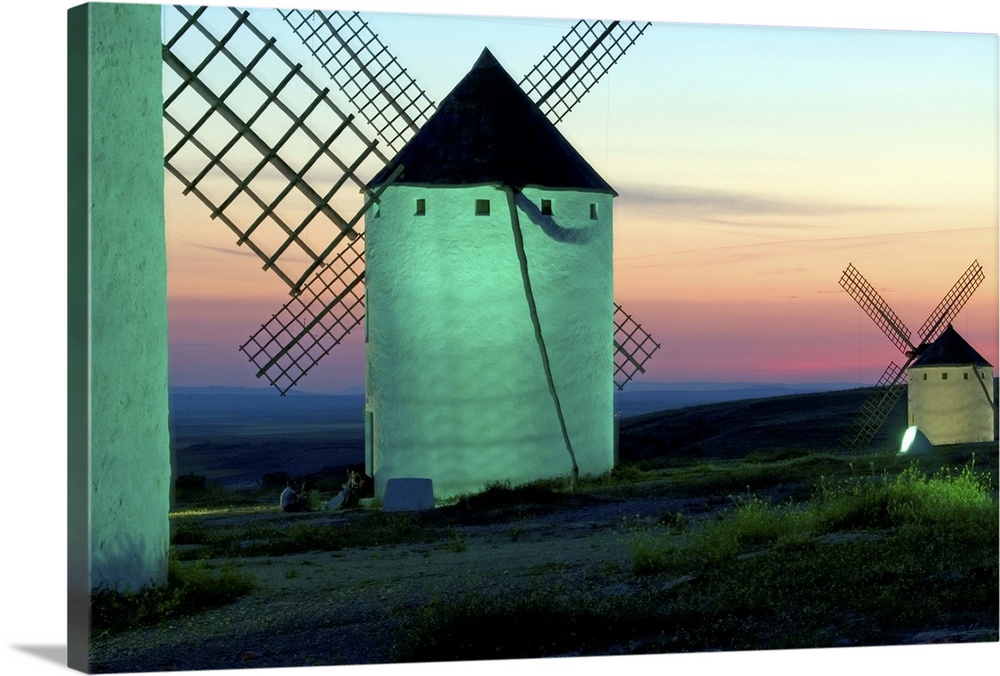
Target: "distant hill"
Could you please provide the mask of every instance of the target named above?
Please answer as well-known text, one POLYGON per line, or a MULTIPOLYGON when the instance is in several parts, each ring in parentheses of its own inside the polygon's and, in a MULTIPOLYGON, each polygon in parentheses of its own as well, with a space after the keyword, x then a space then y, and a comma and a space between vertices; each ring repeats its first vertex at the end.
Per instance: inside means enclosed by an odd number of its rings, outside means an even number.
POLYGON ((798 384, 733 382, 729 383, 703 382, 678 382, 674 383, 633 381, 615 395, 615 408, 623 419, 647 413, 696 405, 750 399, 774 397, 787 395, 856 389, 863 387, 860 383, 820 383, 798 384))
POLYGON ((203 474, 211 481, 231 486, 252 485, 261 479, 265 473, 286 472, 294 476, 302 476, 329 466, 339 467, 364 461, 363 395, 323 395, 291 392, 283 398, 272 388, 171 388, 169 399, 171 439, 176 474, 203 474))
MULTIPOLYGON (((653 412, 622 419, 619 426, 619 456, 623 461, 670 454, 681 456, 703 456, 707 458, 744 457, 748 452, 796 448, 835 449, 859 412, 862 404, 875 388, 868 387, 836 391, 738 400, 653 412)), ((907 400, 904 392, 871 442, 873 448, 891 450, 897 448, 907 424, 907 400)), ((994 378, 994 403, 1000 385, 994 378)))
MULTIPOLYGON (((688 407, 640 415, 621 420, 619 431, 619 457, 625 461, 668 454, 682 456, 742 457, 750 451, 780 448, 810 447, 814 448, 825 447, 835 448, 873 388, 858 388, 851 390, 748 399, 688 407)), ((899 438, 906 427, 906 399, 903 395, 891 412, 875 440, 876 444, 890 442, 891 438, 899 438)))

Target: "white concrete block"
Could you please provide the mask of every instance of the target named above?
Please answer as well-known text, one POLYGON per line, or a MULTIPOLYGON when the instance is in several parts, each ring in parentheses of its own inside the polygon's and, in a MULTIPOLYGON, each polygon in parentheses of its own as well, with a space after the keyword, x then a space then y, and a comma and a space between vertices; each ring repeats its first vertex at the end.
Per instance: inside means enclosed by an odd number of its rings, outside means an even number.
POLYGON ((431 479, 423 478, 392 478, 387 481, 382 508, 384 512, 405 511, 416 511, 434 508, 433 483, 431 479))

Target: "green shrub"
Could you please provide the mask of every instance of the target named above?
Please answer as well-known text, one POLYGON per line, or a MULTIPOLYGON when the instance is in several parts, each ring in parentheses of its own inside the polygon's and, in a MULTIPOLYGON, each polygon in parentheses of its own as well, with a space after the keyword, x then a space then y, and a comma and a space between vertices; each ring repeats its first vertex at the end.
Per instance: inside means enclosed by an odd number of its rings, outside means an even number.
POLYGON ((179 523, 174 526, 171 541, 175 545, 203 545, 211 542, 211 533, 204 526, 197 524, 183 523, 179 523))
MULTIPOLYGON (((857 476, 837 483, 822 481, 812 500, 800 505, 788 503, 775 507, 758 497, 749 496, 738 501, 735 507, 705 524, 675 558, 688 561, 688 565, 714 565, 737 556, 777 546, 787 546, 802 543, 813 537, 834 532, 883 530, 917 526, 945 527, 976 534, 996 530, 997 516, 996 501, 992 494, 992 482, 988 473, 976 472, 971 464, 959 470, 943 470, 929 477, 912 466, 895 475, 857 476)), ((666 535, 643 534, 629 542, 634 571, 643 574, 668 570, 666 548, 659 544, 666 535)))
POLYGON ((680 533, 685 531, 688 527, 687 521, 682 512, 678 512, 674 513, 664 513, 659 518, 659 524, 670 527, 673 533, 680 533))
POLYGON ((647 532, 633 534, 630 538, 628 544, 632 562, 632 572, 637 575, 646 575, 663 573, 670 568, 671 561, 669 547, 663 538, 647 532))
POLYGON ((944 469, 928 477, 913 465, 894 476, 888 474, 868 479, 856 479, 846 484, 834 485, 824 482, 813 504, 813 510, 823 532, 865 529, 882 529, 915 524, 936 524, 957 527, 979 526, 996 514, 995 501, 991 494, 992 482, 988 474, 975 471, 973 462, 958 470, 944 469))
POLYGON ((138 626, 153 624, 172 618, 195 613, 232 602, 258 588, 252 578, 230 566, 224 566, 216 572, 204 563, 184 566, 171 557, 168 564, 168 579, 165 587, 152 585, 134 593, 105 590, 94 591, 90 598, 91 627, 96 632, 114 632, 138 626))
POLYGON ((990 495, 991 486, 987 474, 976 473, 968 464, 956 473, 946 469, 929 478, 922 475, 914 468, 908 469, 888 487, 889 510, 896 522, 909 523, 928 523, 963 524, 980 520, 985 513, 995 511, 994 502, 990 495))
POLYGON ((690 552, 705 563, 714 563, 726 558, 777 545, 799 542, 807 538, 812 532, 810 514, 790 504, 774 507, 757 497, 751 497, 740 501, 734 509, 721 515, 719 519, 709 523, 690 545, 690 552))

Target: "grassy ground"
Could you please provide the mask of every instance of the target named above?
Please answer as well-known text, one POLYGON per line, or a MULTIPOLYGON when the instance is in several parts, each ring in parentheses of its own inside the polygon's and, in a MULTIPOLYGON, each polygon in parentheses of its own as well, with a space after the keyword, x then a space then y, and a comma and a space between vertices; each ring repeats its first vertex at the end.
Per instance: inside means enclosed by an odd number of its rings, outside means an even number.
POLYGON ((521 544, 535 523, 552 519, 590 535, 608 531, 623 557, 590 564, 528 561, 522 584, 463 586, 456 580, 445 594, 434 594, 394 607, 392 636, 381 659, 411 661, 899 644, 917 641, 929 632, 943 641, 997 641, 998 602, 997 449, 995 443, 937 448, 933 454, 908 458, 889 453, 848 454, 795 447, 751 451, 741 458, 648 458, 622 464, 611 476, 584 480, 575 494, 558 481, 515 487, 496 485, 428 513, 392 514, 364 509, 330 518, 291 519, 273 509, 274 491, 222 491, 209 487, 187 491, 174 516, 171 588, 139 595, 94 597, 94 628, 110 636, 130 630, 115 622, 125 614, 154 628, 260 592, 244 561, 271 561, 308 553, 390 550, 397 545, 413 552, 493 557, 506 545, 521 544), (624 514, 640 503, 647 512, 643 518, 602 521, 595 515, 613 507, 624 514), (230 515, 227 519, 198 518, 215 510, 230 515))
POLYGON ((839 458, 793 450, 726 464, 694 464, 666 469, 627 472, 633 478, 647 481, 622 483, 622 490, 637 491, 654 476, 665 480, 673 493, 723 495, 735 488, 728 505, 699 522, 682 513, 664 514, 657 525, 635 527, 628 541, 633 573, 603 599, 540 588, 511 594, 467 595, 456 601, 434 601, 404 625, 405 641, 398 656, 406 660, 472 659, 718 650, 749 650, 902 643, 926 629, 950 632, 951 640, 997 640, 998 578, 997 464, 995 448, 986 445, 978 449, 956 447, 919 463, 894 457, 872 458, 839 458), (792 497, 774 503, 774 488, 791 486, 792 497), (963 461, 958 467, 947 463, 949 457, 963 461))

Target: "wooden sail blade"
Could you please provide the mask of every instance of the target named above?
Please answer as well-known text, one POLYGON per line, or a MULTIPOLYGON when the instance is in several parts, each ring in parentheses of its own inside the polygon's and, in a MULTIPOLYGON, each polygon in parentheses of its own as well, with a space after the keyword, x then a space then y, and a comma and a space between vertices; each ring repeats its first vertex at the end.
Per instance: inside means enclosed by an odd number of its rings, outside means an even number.
POLYGON ((851 263, 843 273, 839 283, 901 352, 905 354, 912 352, 916 349, 910 339, 911 332, 880 295, 851 263))
POLYGON ((434 110, 434 104, 363 18, 357 12, 278 10, 282 17, 299 37, 331 78, 388 147, 397 152, 422 125, 434 110))
POLYGON ((385 165, 387 158, 344 112, 278 48, 276 42, 252 25, 249 12, 223 8, 189 10, 183 7, 166 8, 165 26, 180 25, 165 39, 163 49, 164 72, 165 166, 187 194, 194 194, 208 209, 212 218, 222 221, 236 236, 236 245, 249 247, 263 263, 263 268, 276 273, 296 294, 308 270, 326 262, 330 242, 357 239, 355 226, 369 203, 358 197, 367 177, 385 165))
POLYGON ((566 34, 522 79, 520 86, 548 117, 554 124, 562 120, 622 57, 651 24, 645 23, 613 21, 578 21, 566 34))
POLYGON ((343 251, 330 263, 320 267, 304 286, 301 293, 288 301, 239 347, 257 369, 257 377, 264 377, 283 396, 294 386, 356 327, 364 320, 364 280, 363 238, 359 238, 343 251))
POLYGON ((934 342, 952 321, 985 278, 981 265, 976 259, 953 286, 919 329, 918 333, 922 346, 934 342))
POLYGON ((614 337, 614 381, 618 390, 622 390, 629 381, 638 373, 645 373, 644 366, 656 351, 661 347, 643 327, 628 313, 619 305, 615 302, 614 319, 615 326, 614 337))
POLYGON ((867 445, 879 430, 905 389, 906 385, 907 369, 912 362, 913 357, 901 367, 892 362, 888 366, 880 378, 873 391, 863 403, 860 410, 842 439, 841 446, 850 450, 867 445))

